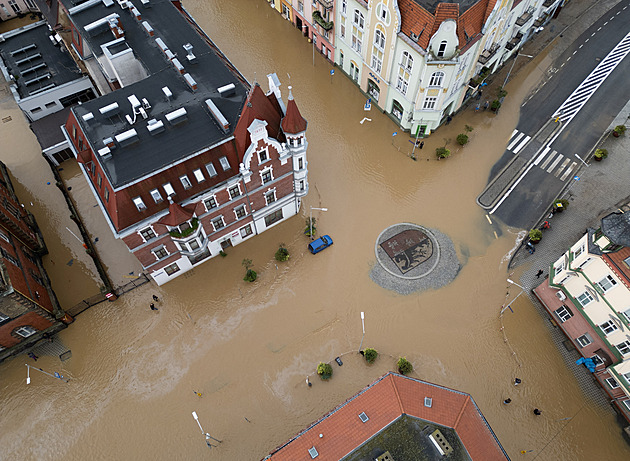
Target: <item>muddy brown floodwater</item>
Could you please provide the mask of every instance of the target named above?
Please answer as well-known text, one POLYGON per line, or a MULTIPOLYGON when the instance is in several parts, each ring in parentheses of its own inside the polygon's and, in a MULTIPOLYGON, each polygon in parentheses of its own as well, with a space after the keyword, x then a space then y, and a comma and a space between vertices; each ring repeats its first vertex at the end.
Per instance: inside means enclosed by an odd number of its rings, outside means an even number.
MULTIPOLYGON (((71 377, 69 385, 37 373, 26 387, 23 357, 0 366, 0 458, 10 460, 258 459, 385 372, 394 369, 394 358, 404 354, 414 365, 416 377, 468 392, 473 396, 510 456, 544 460, 625 460, 630 454, 611 413, 598 408, 584 395, 550 339, 543 319, 523 295, 504 320, 509 345, 504 342, 497 313, 506 298, 506 256, 514 246, 518 230, 503 229, 497 239, 475 200, 517 121, 520 101, 544 70, 544 57, 511 82, 511 92, 499 116, 467 111, 429 138, 415 163, 406 154, 411 145, 401 134, 392 141, 393 122, 373 109, 370 122, 360 126, 364 99, 352 83, 338 73, 330 83, 330 65, 318 55, 312 67, 310 45, 264 1, 187 1, 184 5, 250 81, 256 76, 266 90, 265 74, 277 71, 285 96, 289 73, 299 107, 309 122, 309 176, 312 189, 299 216, 229 251, 227 258, 216 258, 160 288, 148 284, 121 297, 116 303, 103 303, 83 313, 60 337, 73 352, 73 358, 63 364, 53 357, 42 357, 37 365, 71 377), (378 287, 368 276, 375 259, 374 241, 383 229, 397 222, 412 222, 441 231, 452 239, 463 267, 453 283, 439 290, 401 296, 378 287), (302 230, 308 206, 327 207, 329 212, 317 212, 320 231, 332 234, 336 245, 315 256, 308 254, 302 230), (464 124, 474 125, 471 143, 445 161, 434 161, 434 149, 461 132, 464 124), (329 361, 345 352, 343 368, 334 364, 334 378, 324 383, 312 378, 312 389, 304 383, 320 361, 329 361), (376 348, 382 354, 373 366, 366 366, 356 352, 361 339, 360 311, 365 311, 365 346, 376 348), (209 452, 190 412, 196 411, 205 430, 223 442, 209 452), (243 282, 242 258, 251 258, 260 277, 253 285, 243 282), (276 266, 273 256, 279 242, 287 244, 292 259, 276 266), (152 293, 160 295, 159 312, 151 312, 148 305, 152 293), (524 381, 517 389, 511 383, 516 375, 524 381), (541 417, 531 414, 534 406, 544 410, 541 417), (513 403, 507 407, 501 402, 509 396, 513 403)), ((42 174, 11 158, 14 173, 24 185, 42 174)), ((37 219, 55 225, 50 212, 37 219)))

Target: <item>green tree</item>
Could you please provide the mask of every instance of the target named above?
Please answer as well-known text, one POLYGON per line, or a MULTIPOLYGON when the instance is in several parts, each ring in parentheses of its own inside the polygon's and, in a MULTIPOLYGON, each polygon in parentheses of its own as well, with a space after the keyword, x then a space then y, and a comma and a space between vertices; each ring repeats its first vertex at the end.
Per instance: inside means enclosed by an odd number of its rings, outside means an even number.
POLYGON ((317 373, 320 377, 323 380, 327 380, 331 378, 333 373, 333 370, 331 365, 327 363, 320 362, 317 368, 317 373))
POLYGON ((252 282, 256 280, 257 278, 257 273, 252 269, 250 268, 254 265, 251 259, 244 258, 246 259, 243 259, 242 264, 246 269, 246 274, 244 278, 242 279, 245 281, 252 282))
POLYGON ((280 243, 278 249, 275 254, 275 259, 280 262, 287 261, 289 258, 289 252, 284 243, 280 243))
POLYGON ((398 369, 401 374, 405 375, 412 372, 413 370, 413 366, 406 358, 402 357, 401 356, 398 360, 397 365, 398 369))
POLYGON ((369 363, 373 363, 376 359, 378 357, 378 353, 375 349, 371 348, 366 348, 364 351, 364 356, 365 360, 369 363))

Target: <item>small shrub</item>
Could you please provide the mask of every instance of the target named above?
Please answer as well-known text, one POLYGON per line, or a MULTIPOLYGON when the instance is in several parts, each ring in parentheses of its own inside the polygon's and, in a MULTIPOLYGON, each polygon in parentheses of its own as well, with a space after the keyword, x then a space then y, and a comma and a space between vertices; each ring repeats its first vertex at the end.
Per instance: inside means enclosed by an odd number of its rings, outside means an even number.
POLYGON ((490 107, 492 111, 496 111, 501 107, 501 103, 498 99, 494 99, 496 100, 493 100, 490 107))
POLYGON ((459 145, 463 146, 464 145, 468 143, 469 137, 465 134, 459 134, 456 139, 459 145))
POLYGON ((317 368, 317 373, 320 377, 323 380, 327 380, 331 378, 333 373, 333 370, 331 365, 327 363, 320 362, 317 368))
POLYGON ((225 257, 227 256, 227 252, 226 254, 223 250, 220 250, 219 254, 221 255, 219 256, 225 257))
POLYGON ((446 147, 440 147, 436 149, 436 155, 438 159, 445 158, 449 157, 451 153, 446 147))
POLYGON ((369 363, 373 363, 376 359, 378 355, 378 353, 375 349, 371 348, 366 348, 364 351, 364 356, 365 360, 369 363))
POLYGON ((401 374, 405 375, 413 371, 413 366, 406 358, 402 357, 401 356, 398 360, 397 364, 398 370, 401 374))
POLYGON ((559 199, 554 202, 554 209, 556 209, 558 211, 563 211, 563 210, 568 208, 569 204, 569 201, 565 199, 559 199))
POLYGON ((497 92, 497 98, 499 99, 504 97, 509 93, 502 87, 500 87, 497 92))
POLYGON ((245 277, 244 276, 243 280, 249 282, 254 282, 257 278, 257 273, 252 269, 247 269, 245 277))
POLYGON ((465 125, 465 127, 464 128, 466 133, 469 133, 473 131, 474 129, 473 127, 469 125, 465 125))
POLYGON ((537 242, 541 240, 542 238, 542 231, 538 229, 531 229, 529 232, 529 239, 534 242, 537 242))
POLYGON ((275 259, 280 262, 287 261, 289 258, 289 252, 284 245, 285 244, 280 244, 278 249, 275 254, 275 259))
POLYGON ((617 133, 618 135, 622 135, 625 133, 626 129, 625 125, 617 125, 614 129, 613 131, 617 133))
POLYGON ((608 153, 607 149, 597 149, 594 154, 595 157, 599 159, 603 159, 607 158, 608 154, 608 153))

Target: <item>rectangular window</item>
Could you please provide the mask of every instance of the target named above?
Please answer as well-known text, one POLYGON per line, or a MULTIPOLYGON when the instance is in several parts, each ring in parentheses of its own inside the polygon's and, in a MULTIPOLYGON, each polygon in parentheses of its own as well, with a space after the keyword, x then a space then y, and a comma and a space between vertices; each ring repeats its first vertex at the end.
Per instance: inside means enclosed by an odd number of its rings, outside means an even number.
POLYGON ((260 152, 259 153, 259 163, 262 163, 268 160, 268 152, 267 148, 265 148, 260 152))
MULTIPOLYGON (((340 25, 340 36, 342 39, 345 38, 346 28, 346 18, 343 16, 341 16, 340 25)), ((343 66, 343 53, 340 52, 340 66, 343 66)))
POLYGON ((180 269, 176 262, 170 265, 165 267, 164 269, 168 276, 169 275, 170 276, 179 271, 180 269))
POLYGON ((281 220, 282 219, 283 219, 282 209, 280 209, 270 214, 265 217, 265 222, 266 226, 269 226, 276 222, 281 220))
POLYGON ((304 191, 305 189, 305 185, 304 180, 301 180, 300 183, 300 191, 304 191))
POLYGON ((624 400, 622 401, 624 405, 626 408, 626 410, 630 411, 630 400, 624 400))
POLYGON ((580 346, 581 347, 585 347, 592 343, 592 339, 589 334, 585 333, 585 334, 577 338, 576 339, 576 340, 580 346))
POLYGON ((615 389, 619 387, 619 383, 617 382, 615 378, 611 377, 605 379, 606 383, 608 384, 611 389, 615 389))
POLYGON ((150 193, 156 204, 162 202, 163 200, 163 199, 158 189, 154 189, 150 191, 150 193))
POLYGON ((0 323, 1 323, 5 321, 10 319, 10 317, 4 314, 0 313, 0 323))
POLYGON ((143 201, 140 197, 137 197, 133 199, 133 201, 139 211, 141 211, 146 210, 146 206, 143 201))
POLYGON ((574 259, 578 258, 585 250, 585 247, 583 243, 578 249, 574 251, 574 259))
POLYGON ((398 91, 399 91, 404 95, 406 95, 407 90, 408 86, 408 80, 404 78, 405 77, 399 75, 397 79, 397 83, 396 87, 398 91))
POLYGON ((212 163, 208 163, 207 165, 206 163, 206 170, 207 170, 209 175, 211 178, 217 176, 217 172, 213 164, 212 163))
POLYGON ((273 178, 272 177, 271 170, 264 170, 262 174, 262 180, 263 184, 265 184, 272 181, 273 178))
POLYGON ((593 296, 588 292, 586 291, 576 297, 577 301, 584 307, 594 300, 593 296))
POLYGON ((54 102, 48 102, 50 103, 46 103, 45 106, 48 109, 50 109, 56 106, 56 103, 54 102))
POLYGON ((175 195, 175 193, 174 189, 170 183, 165 183, 163 186, 163 188, 168 198, 169 197, 172 195, 175 195))
POLYGON ((241 195, 239 186, 237 185, 230 187, 228 191, 230 196, 231 201, 232 200, 240 196, 241 195))
POLYGON ((626 355, 630 353, 630 341, 625 341, 621 343, 620 343, 615 346, 622 355, 626 355))
POLYGON ((252 234, 252 229, 250 224, 247 225, 240 229, 240 234, 242 238, 252 234))
POLYGON ((437 101, 437 97, 431 97, 427 96, 424 101, 423 108, 423 110, 434 110, 436 106, 437 101))
POLYGON ((188 243, 189 246, 191 251, 193 251, 197 250, 200 246, 197 240, 195 239, 194 239, 189 242, 188 243))
POLYGON ((265 196, 266 204, 268 205, 276 201, 276 198, 275 191, 270 191, 266 193, 265 192, 265 196))
POLYGON ((628 320, 629 323, 630 321, 630 309, 627 310, 623 312, 622 313, 624 317, 628 320))
POLYGON ((228 160, 227 157, 224 156, 219 158, 220 164, 224 171, 228 171, 231 168, 228 160))
POLYGON ((246 210, 244 205, 243 205, 239 207, 238 207, 234 210, 237 220, 246 216, 246 210))
POLYGON ((28 326, 22 326, 16 330, 16 333, 21 336, 25 338, 30 336, 36 333, 38 331, 33 328, 34 327, 28 326))
POLYGON ((225 225, 222 215, 221 217, 216 218, 211 221, 213 226, 215 230, 216 231, 226 226, 225 225))
POLYGON ((615 286, 617 283, 615 279, 610 275, 608 275, 596 283, 601 289, 604 293, 605 293, 615 286))
POLYGON ((0 231, 0 238, 4 240, 8 243, 11 243, 9 237, 4 232, 0 231))
POLYGON ((299 158, 298 161, 298 170, 300 170, 304 168, 304 165, 303 158, 299 158))
POLYGON ((190 189, 192 186, 192 184, 189 179, 186 175, 184 175, 179 178, 181 182, 184 189, 190 189))
POLYGON ((194 176, 198 183, 205 181, 205 178, 201 169, 195 169, 193 172, 194 176))
POLYGON ((150 240, 156 237, 154 230, 150 227, 143 229, 140 230, 140 234, 142 238, 143 238, 145 242, 150 240))
POLYGON ((218 206, 218 204, 215 197, 213 196, 210 197, 204 200, 204 204, 205 204, 207 210, 209 210, 218 206))
POLYGON ((600 325, 600 327, 605 334, 606 335, 608 335, 612 333, 618 329, 618 328, 612 320, 610 320, 600 325))
POLYGON ((554 311, 555 313, 559 318, 562 323, 563 323, 572 317, 573 315, 569 308, 565 305, 562 305, 560 308, 554 311))
POLYGON ((159 260, 167 257, 169 254, 165 248, 166 247, 162 246, 152 250, 157 260, 158 259, 159 260))
POLYGON ((630 373, 625 373, 622 375, 626 381, 627 382, 630 384, 630 373))
POLYGON ((589 257, 585 259, 578 267, 580 269, 587 265, 587 264, 593 259, 589 257))
POLYGON ((561 263, 556 266, 554 266, 554 268, 556 275, 558 275, 562 273, 564 271, 565 267, 564 258, 561 263))
POLYGON ((109 198, 109 191, 106 187, 104 191, 105 200, 108 204, 109 198))
POLYGON ((100 174, 101 173, 97 174, 97 184, 98 188, 101 188, 102 184, 102 178, 100 174))
POLYGON ((591 359, 594 363, 596 367, 597 366, 604 364, 604 361, 596 354, 591 357, 591 359))
POLYGON ((303 13, 303 7, 304 9, 303 2, 302 0, 298 0, 298 11, 299 13, 303 13))

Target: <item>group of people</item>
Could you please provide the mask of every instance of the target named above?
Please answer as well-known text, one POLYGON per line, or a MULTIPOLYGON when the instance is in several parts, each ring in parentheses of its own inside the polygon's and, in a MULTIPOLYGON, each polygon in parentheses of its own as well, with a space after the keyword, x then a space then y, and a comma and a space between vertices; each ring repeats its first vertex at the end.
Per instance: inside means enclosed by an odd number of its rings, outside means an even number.
MULTIPOLYGON (((533 411, 534 415, 539 416, 543 413, 542 412, 540 409, 536 408, 533 411)), ((514 381, 514 385, 517 386, 520 384, 521 384, 522 380, 521 379, 517 377, 514 381)), ((512 402, 511 398, 506 398, 503 402, 504 405, 507 405, 511 403, 512 402)))
POLYGON ((154 303, 153 301, 151 304, 150 302, 150 309, 155 311, 160 310, 156 307, 154 302, 157 302, 159 301, 159 298, 155 295, 152 296, 154 303))

